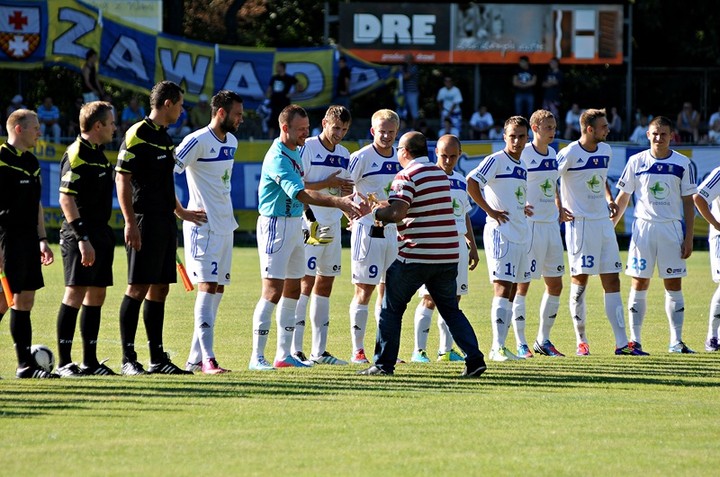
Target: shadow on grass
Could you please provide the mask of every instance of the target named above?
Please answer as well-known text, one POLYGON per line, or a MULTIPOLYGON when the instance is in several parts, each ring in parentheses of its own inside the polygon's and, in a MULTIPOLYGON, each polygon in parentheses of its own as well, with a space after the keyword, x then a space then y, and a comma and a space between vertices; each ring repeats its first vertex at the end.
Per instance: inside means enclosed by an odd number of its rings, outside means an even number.
POLYGON ((0 418, 31 418, 56 413, 71 413, 103 415, 128 412, 186 412, 206 399, 253 399, 286 398, 312 401, 341 399, 354 395, 416 399, 425 395, 448 392, 472 395, 505 392, 509 389, 554 393, 583 389, 640 391, 650 387, 680 387, 717 388, 720 384, 719 356, 709 355, 690 356, 626 357, 599 357, 552 359, 538 357, 522 361, 503 363, 489 363, 489 370, 480 379, 464 379, 459 377, 462 366, 455 363, 419 364, 398 365, 395 376, 359 376, 355 373, 362 368, 355 366, 317 366, 312 369, 259 372, 241 371, 219 376, 181 376, 100 377, 71 380, 6 380, 0 382, 0 418))

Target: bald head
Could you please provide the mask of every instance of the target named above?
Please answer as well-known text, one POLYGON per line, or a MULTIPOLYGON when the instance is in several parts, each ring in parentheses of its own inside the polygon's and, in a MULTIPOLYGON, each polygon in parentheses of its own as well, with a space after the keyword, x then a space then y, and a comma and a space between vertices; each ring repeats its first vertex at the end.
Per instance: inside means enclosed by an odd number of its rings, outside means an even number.
POLYGON ((459 139, 455 135, 447 134, 440 137, 437 142, 436 145, 437 148, 445 147, 449 146, 456 147, 461 150, 461 144, 459 139))
POLYGON ((459 140, 455 135, 448 134, 440 137, 436 144, 435 152, 437 160, 437 165, 447 174, 451 176, 461 154, 461 144, 459 140))
POLYGON ((427 141, 424 135, 417 131, 413 131, 406 133, 400 138, 398 147, 404 148, 412 158, 427 156, 428 152, 427 147, 427 141))

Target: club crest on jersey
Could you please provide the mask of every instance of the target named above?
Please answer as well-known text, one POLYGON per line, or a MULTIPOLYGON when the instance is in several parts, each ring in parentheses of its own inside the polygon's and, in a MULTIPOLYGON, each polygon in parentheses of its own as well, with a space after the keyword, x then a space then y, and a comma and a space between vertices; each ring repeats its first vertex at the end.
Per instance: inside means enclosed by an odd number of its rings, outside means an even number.
POLYGON ((596 194, 600 193, 602 190, 602 181, 601 181, 599 176, 595 174, 593 174, 593 175, 586 183, 590 191, 596 194))
POLYGON ((36 7, 5 7, 0 7, 0 47, 12 60, 22 60, 31 56, 41 44, 41 38, 40 9, 36 7))
POLYGON ((539 186, 542 191, 543 195, 546 197, 554 197, 554 189, 553 182, 548 178, 547 177, 544 183, 543 183, 539 186))
POLYGON ((668 197, 669 192, 670 188, 668 184, 660 181, 656 181, 649 189, 649 190, 653 197, 657 200, 662 200, 668 197))

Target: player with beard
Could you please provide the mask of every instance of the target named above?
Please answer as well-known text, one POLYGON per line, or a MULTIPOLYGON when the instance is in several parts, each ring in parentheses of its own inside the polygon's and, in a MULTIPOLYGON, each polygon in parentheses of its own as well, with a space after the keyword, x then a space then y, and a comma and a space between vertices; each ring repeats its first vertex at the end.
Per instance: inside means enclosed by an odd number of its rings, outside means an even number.
MULTIPOLYGON (((307 230, 305 248, 306 271, 301 284, 301 293, 296 310, 293 344, 293 357, 306 364, 347 365, 346 361, 337 358, 327 351, 327 340, 330 321, 330 297, 335 277, 340 275, 342 246, 340 238, 342 211, 331 207, 312 206, 306 209, 305 214, 307 230), (302 350, 308 302, 312 335, 312 353, 309 361, 302 350)), ((347 133, 351 122, 351 114, 345 106, 333 105, 328 108, 322 122, 322 132, 317 136, 308 138, 300 151, 303 163, 304 183, 306 188, 316 190, 336 196, 352 194, 352 182, 347 171, 350 153, 340 144, 347 133)))
POLYGON ((213 348, 214 332, 218 308, 226 286, 230 282, 233 242, 233 232, 237 227, 231 197, 231 178, 238 141, 233 134, 243 121, 243 99, 236 92, 221 90, 211 100, 211 120, 209 125, 186 136, 178 147, 175 170, 178 174, 186 172, 189 194, 188 208, 203 210, 207 213, 207 222, 198 225, 190 221, 183 221, 185 260, 190 280, 198 286, 194 311, 195 327, 186 369, 190 371, 201 371, 206 374, 219 374, 229 371, 218 365, 213 348))

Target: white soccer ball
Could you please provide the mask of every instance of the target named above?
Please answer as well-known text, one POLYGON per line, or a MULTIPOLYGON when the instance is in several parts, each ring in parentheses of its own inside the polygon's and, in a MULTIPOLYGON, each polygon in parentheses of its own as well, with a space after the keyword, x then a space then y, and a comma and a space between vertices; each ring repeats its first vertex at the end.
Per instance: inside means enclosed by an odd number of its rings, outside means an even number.
POLYGON ((38 366, 42 369, 49 373, 53 371, 54 365, 54 355, 50 348, 41 344, 31 346, 31 353, 38 366))

